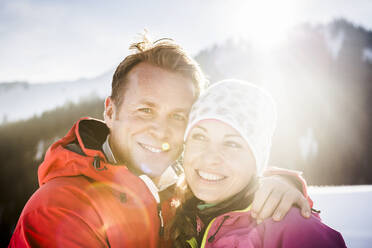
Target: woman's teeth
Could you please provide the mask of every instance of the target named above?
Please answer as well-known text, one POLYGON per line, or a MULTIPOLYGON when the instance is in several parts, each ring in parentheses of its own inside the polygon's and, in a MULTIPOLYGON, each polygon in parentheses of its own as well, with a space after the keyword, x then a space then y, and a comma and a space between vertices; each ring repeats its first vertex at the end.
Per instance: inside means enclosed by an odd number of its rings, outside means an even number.
POLYGON ((158 153, 162 152, 162 149, 158 149, 141 143, 139 144, 145 149, 150 151, 154 153, 158 153))
POLYGON ((218 181, 224 179, 225 177, 220 175, 209 173, 198 170, 197 171, 198 175, 203 179, 210 181, 218 181))

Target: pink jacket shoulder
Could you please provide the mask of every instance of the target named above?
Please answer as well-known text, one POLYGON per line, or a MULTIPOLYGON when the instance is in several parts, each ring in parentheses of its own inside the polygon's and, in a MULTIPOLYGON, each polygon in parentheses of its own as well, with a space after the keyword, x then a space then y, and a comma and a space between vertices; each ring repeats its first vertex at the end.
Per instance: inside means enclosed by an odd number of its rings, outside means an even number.
POLYGON ((267 248, 284 247, 288 248, 301 247, 346 247, 343 239, 340 233, 322 223, 319 217, 313 215, 308 219, 303 218, 298 208, 292 208, 284 219, 279 222, 275 222, 270 218, 258 225, 250 218, 250 212, 232 212, 220 216, 214 221, 209 230, 206 238, 205 247, 258 247, 267 248))

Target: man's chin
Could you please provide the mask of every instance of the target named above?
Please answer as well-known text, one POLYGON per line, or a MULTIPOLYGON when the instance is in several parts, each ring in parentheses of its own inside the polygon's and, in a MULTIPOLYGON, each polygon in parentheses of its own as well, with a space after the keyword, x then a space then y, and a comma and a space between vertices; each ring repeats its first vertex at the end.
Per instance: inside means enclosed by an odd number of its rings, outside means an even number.
POLYGON ((144 174, 145 174, 151 178, 153 178, 160 177, 164 172, 171 164, 172 163, 160 164, 153 163, 147 162, 141 162, 137 168, 144 174))

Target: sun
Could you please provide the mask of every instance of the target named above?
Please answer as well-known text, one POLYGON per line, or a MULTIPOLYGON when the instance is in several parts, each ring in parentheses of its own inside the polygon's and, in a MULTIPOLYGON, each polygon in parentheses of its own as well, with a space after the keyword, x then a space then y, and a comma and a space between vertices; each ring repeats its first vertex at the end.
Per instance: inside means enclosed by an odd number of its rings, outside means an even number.
POLYGON ((298 5, 296 1, 292 0, 284 0, 276 1, 262 0, 260 1, 242 1, 237 8, 236 16, 237 34, 242 37, 252 42, 255 46, 266 49, 271 47, 286 38, 287 31, 296 24, 296 12, 298 5))

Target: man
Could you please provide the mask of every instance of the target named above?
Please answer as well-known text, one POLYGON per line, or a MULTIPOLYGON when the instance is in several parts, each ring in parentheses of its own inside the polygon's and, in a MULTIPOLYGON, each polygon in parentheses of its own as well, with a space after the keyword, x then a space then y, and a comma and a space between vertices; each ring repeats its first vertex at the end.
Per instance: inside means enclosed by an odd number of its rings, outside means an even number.
MULTIPOLYGON (((163 228, 172 216, 176 201, 172 201, 173 186, 177 167, 175 162, 182 152, 184 131, 191 106, 198 96, 204 79, 198 65, 178 45, 164 40, 153 44, 146 39, 132 46, 137 52, 125 58, 117 68, 112 80, 112 95, 105 100, 104 122, 87 118, 80 119, 72 128, 65 137, 55 143, 48 149, 44 162, 40 165, 38 173, 40 187, 26 204, 16 227, 9 246, 14 247, 145 247, 167 246, 163 238, 163 228)), ((277 205, 277 213, 282 216, 293 203, 298 204, 309 216, 309 209, 305 197, 283 177, 273 176, 261 181, 264 186, 259 189, 253 207, 260 219, 270 216, 277 205)), ((291 175, 286 172, 273 171, 277 174, 291 175)), ((303 182, 297 174, 298 182, 303 182)))

